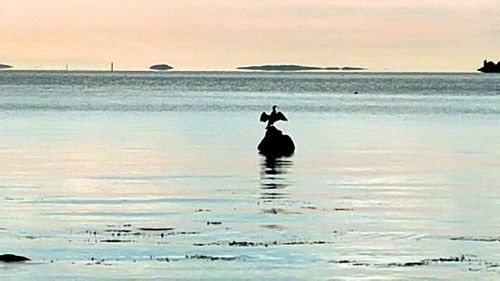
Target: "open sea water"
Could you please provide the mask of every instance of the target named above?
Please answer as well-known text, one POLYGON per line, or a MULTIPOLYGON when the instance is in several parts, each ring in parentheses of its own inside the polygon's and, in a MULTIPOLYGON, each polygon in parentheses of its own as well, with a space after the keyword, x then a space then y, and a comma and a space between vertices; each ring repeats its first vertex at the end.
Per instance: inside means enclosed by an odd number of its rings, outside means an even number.
POLYGON ((31 258, 30 262, 19 264, 0 264, 0 280, 40 279, 57 280, 119 279, 148 280, 183 279, 373 280, 499 280, 500 273, 500 76, 482 74, 360 73, 152 72, 61 72, 5 71, 0 74, 0 253, 13 253, 31 258), (292 137, 297 147, 291 158, 269 159, 259 155, 256 148, 265 132, 265 124, 258 121, 261 111, 270 111, 274 104, 290 121, 276 123, 276 127, 292 137))

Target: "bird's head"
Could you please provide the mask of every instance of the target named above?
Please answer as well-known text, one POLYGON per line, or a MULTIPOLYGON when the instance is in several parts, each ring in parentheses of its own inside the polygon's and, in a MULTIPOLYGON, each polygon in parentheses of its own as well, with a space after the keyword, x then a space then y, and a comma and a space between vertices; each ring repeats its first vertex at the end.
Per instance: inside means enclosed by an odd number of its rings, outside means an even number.
POLYGON ((277 106, 275 105, 272 107, 273 111, 276 111, 277 106))

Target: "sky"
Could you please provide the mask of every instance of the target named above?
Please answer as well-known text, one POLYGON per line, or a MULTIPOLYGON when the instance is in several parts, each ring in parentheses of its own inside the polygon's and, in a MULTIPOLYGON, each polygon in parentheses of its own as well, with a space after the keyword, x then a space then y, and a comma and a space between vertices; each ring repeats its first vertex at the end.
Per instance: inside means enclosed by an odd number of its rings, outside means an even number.
POLYGON ((0 15, 0 63, 6 63, 22 69, 64 69, 67 64, 70 69, 108 69, 110 62, 114 62, 115 69, 132 70, 146 69, 152 64, 167 63, 181 70, 228 70, 245 65, 274 64, 296 64, 326 66, 363 66, 375 71, 473 71, 481 65, 484 59, 500 60, 500 0, 494 0, 256 0, 252 1, 236 0, 1 0, 0 15))

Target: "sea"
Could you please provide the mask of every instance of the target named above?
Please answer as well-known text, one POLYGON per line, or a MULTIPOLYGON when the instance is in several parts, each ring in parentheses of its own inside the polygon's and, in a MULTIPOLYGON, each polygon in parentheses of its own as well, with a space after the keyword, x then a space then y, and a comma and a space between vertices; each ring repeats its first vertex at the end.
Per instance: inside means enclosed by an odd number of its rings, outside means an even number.
POLYGON ((0 77, 0 255, 9 253, 27 257, 31 260, 23 263, 0 263, 0 280, 500 280, 500 75, 473 73, 261 72, 150 72, 2 71, 0 77), (293 157, 267 158, 258 153, 257 146, 265 134, 266 124, 259 122, 260 113, 270 111, 274 104, 288 118, 287 122, 279 121, 274 126, 293 139, 296 149, 293 157))

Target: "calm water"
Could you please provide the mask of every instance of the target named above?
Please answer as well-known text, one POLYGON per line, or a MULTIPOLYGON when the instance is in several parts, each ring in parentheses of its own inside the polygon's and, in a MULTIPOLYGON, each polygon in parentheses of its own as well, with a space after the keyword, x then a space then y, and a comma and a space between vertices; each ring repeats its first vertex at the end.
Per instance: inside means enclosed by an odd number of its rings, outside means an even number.
POLYGON ((32 261, 25 264, 0 264, 0 279, 183 279, 397 279, 500 279, 500 265, 500 76, 475 74, 383 74, 329 73, 269 74, 218 72, 168 73, 0 72, 0 253, 14 253, 30 257, 32 261), (260 112, 269 110, 276 103, 290 120, 276 125, 295 140, 297 149, 294 157, 272 160, 259 156, 256 147, 264 133, 265 124, 257 122, 260 112))

